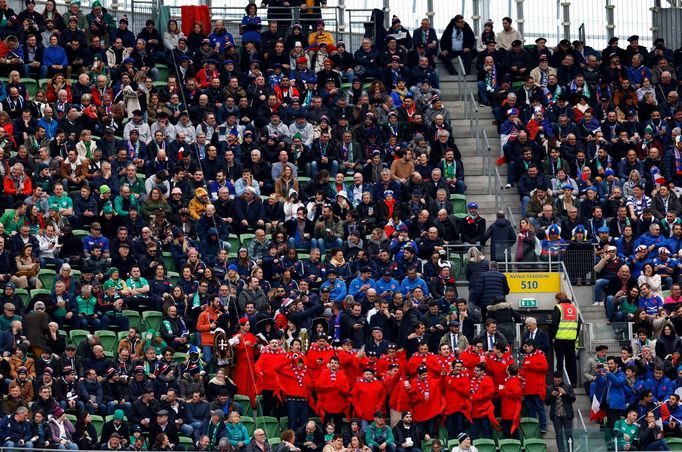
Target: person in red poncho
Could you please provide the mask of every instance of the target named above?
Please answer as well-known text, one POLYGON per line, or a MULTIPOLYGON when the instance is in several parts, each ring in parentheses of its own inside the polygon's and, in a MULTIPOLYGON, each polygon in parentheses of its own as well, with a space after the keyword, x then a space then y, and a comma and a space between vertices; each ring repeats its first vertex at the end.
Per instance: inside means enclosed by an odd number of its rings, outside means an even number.
POLYGON ((500 342, 494 344, 492 352, 486 353, 486 374, 492 377, 495 390, 495 399, 499 399, 498 390, 499 386, 503 385, 507 377, 507 367, 511 364, 515 363, 510 350, 506 345, 500 342))
POLYGON ((461 432, 465 431, 465 419, 471 422, 470 416, 471 404, 470 400, 471 396, 471 386, 470 375, 464 366, 462 360, 454 360, 452 366, 452 371, 445 376, 443 385, 445 406, 444 414, 446 417, 446 425, 449 439, 455 437, 461 432))
POLYGON ((437 438, 440 416, 443 410, 443 399, 440 381, 440 377, 436 378, 430 376, 429 371, 426 366, 422 366, 417 369, 417 376, 411 380, 405 382, 405 387, 409 396, 412 407, 412 411, 415 422, 419 423, 424 433, 427 440, 431 437, 437 438))
POLYGON ((382 355, 377 364, 377 374, 381 377, 386 376, 390 365, 395 364, 399 366, 401 375, 402 375, 406 366, 405 353, 402 348, 399 352, 396 344, 392 343, 388 345, 388 349, 386 354, 382 355))
POLYGON ((385 404, 387 392, 382 382, 376 379, 374 370, 366 367, 363 371, 363 376, 355 384, 351 392, 351 401, 355 416, 361 420, 362 429, 366 431, 367 428, 373 420, 374 412, 383 410, 385 404))
POLYGON ((524 382, 523 388, 524 402, 529 416, 534 417, 538 416, 541 431, 546 431, 546 426, 547 420, 543 402, 546 392, 546 380, 548 372, 548 363, 545 354, 541 350, 536 349, 534 340, 526 339, 523 344, 524 357, 521 363, 520 375, 524 382))
POLYGON ((405 388, 403 379, 404 373, 401 367, 397 364, 390 364, 386 373, 383 377, 383 383, 389 397, 390 419, 390 424, 393 428, 402 418, 402 413, 410 408, 409 396, 405 388))
POLYGON ((288 361, 284 361, 276 370, 277 374, 278 391, 281 397, 285 401, 288 420, 288 428, 294 430, 306 424, 308 420, 309 405, 312 400, 311 393, 313 385, 305 362, 305 358, 301 355, 293 353, 288 361))
POLYGON ((276 376, 278 367, 288 360, 287 354, 282 347, 281 340, 277 339, 271 339, 268 346, 264 347, 261 351, 259 360, 255 363, 255 371, 257 382, 256 389, 258 393, 262 395, 262 408, 265 415, 274 416, 284 416, 282 404, 277 399, 276 394, 278 389, 276 376))
POLYGON ((521 415, 521 407, 523 398, 522 389, 522 381, 518 374, 518 367, 514 364, 510 364, 507 369, 507 377, 503 385, 498 388, 498 393, 501 400, 501 424, 504 437, 518 439, 518 432, 521 415))
POLYGON ((329 345, 326 333, 318 335, 315 339, 317 341, 309 347, 307 354, 307 361, 311 379, 315 382, 324 368, 325 368, 331 357, 335 355, 335 351, 331 345, 329 345))
POLYGON ((473 375, 474 369, 477 364, 485 362, 485 355, 483 345, 483 341, 475 338, 473 343, 466 349, 460 353, 459 358, 470 375, 473 375))
POLYGON ((492 378, 486 375, 486 367, 485 363, 479 363, 474 368, 474 373, 470 383, 471 403, 471 407, 470 416, 472 421, 470 432, 472 439, 484 438, 491 439, 492 435, 492 426, 498 427, 494 412, 494 407, 492 401, 495 393, 495 389, 492 378))
POLYGON ((350 387, 349 382, 345 374, 340 369, 339 357, 333 355, 329 360, 326 368, 322 369, 315 383, 315 387, 318 395, 317 412, 322 418, 325 425, 329 422, 333 422, 335 429, 335 433, 341 433, 344 415, 348 407, 348 397, 350 393, 350 387))
POLYGON ((342 346, 337 349, 337 355, 339 359, 340 366, 340 370, 343 371, 352 387, 355 382, 360 377, 361 373, 360 359, 358 357, 358 353, 353 350, 353 344, 352 339, 343 339, 342 346))
POLYGON ((416 376, 418 367, 425 366, 431 368, 434 373, 438 373, 439 366, 435 361, 435 355, 429 351, 428 342, 424 341, 418 345, 418 352, 412 355, 407 364, 407 372, 409 376, 416 376))
POLYGON ((257 351, 256 347, 257 343, 257 339, 250 331, 250 324, 248 318, 244 317, 239 319, 239 332, 232 337, 229 342, 233 346, 235 355, 235 365, 233 378, 238 390, 238 394, 249 396, 255 406, 255 373, 254 368, 257 351))

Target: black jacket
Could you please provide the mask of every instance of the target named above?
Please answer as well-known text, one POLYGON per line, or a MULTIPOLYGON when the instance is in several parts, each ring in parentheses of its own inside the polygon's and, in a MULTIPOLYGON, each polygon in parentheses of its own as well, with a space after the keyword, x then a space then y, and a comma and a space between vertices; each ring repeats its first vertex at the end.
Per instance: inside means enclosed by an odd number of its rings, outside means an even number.
POLYGON ((481 274, 480 278, 479 289, 476 293, 470 295, 470 301, 480 307, 486 307, 492 304, 496 297, 505 296, 510 292, 509 286, 505 275, 497 270, 491 270, 481 274))
MULTIPOLYGON (((448 51, 452 51, 452 36, 455 31, 455 22, 454 17, 447 26, 441 38, 440 44, 441 50, 448 51)), ((467 48, 475 51, 475 36, 469 24, 465 22, 462 32, 464 33, 463 48, 467 48)))
MULTIPOLYGON (((566 418, 571 419, 574 417, 574 413, 572 405, 576 399, 573 388, 570 384, 564 383, 560 386, 564 389, 565 395, 561 396, 564 405, 565 415, 566 418)), ((550 406, 550 419, 554 421, 556 410, 556 402, 557 398, 551 394, 558 388, 553 383, 547 386, 545 401, 545 405, 550 406)))

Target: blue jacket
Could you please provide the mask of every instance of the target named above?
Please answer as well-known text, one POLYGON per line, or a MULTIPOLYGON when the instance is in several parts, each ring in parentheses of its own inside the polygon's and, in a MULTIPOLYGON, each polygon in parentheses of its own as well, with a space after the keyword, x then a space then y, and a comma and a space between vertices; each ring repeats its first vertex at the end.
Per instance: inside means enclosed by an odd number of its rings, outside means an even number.
POLYGON ((348 293, 353 296, 356 302, 364 302, 366 298, 366 292, 361 291, 361 287, 364 285, 369 285, 371 288, 376 289, 376 285, 374 281, 370 278, 366 281, 362 281, 361 277, 356 277, 350 282, 348 293))
POLYGON ((657 402, 662 402, 668 399, 670 395, 674 392, 675 388, 675 384, 672 383, 669 378, 663 376, 660 380, 656 380, 654 377, 649 378, 646 382, 648 388, 652 390, 654 401, 657 402))
POLYGON ((331 287, 330 294, 330 299, 335 302, 339 302, 343 301, 347 294, 347 289, 345 284, 346 283, 338 279, 333 284, 328 280, 321 284, 321 288, 327 287, 331 287))
POLYGON ((2 418, 0 421, 0 432, 4 441, 11 441, 16 443, 20 440, 24 440, 25 442, 29 442, 31 437, 31 424, 27 421, 19 422, 15 419, 14 414, 2 418))
POLYGON ((648 258, 654 260, 658 255, 658 248, 663 247, 668 245, 668 240, 661 235, 654 237, 648 232, 641 235, 639 239, 635 242, 635 249, 640 245, 644 245, 648 247, 652 245, 656 245, 647 255, 648 258))
POLYGON ((192 403, 186 404, 185 415, 185 421, 190 424, 197 423, 195 422, 203 423, 206 419, 210 418, 210 406, 208 402, 205 401, 200 403, 192 403))
MULTIPOLYGON (((384 292, 390 291, 395 293, 399 289, 400 283, 396 279, 392 278, 387 282, 382 278, 380 278, 375 281, 375 287, 379 296, 384 292)), ((388 297, 386 298, 390 299, 393 297, 388 297)))
POLYGON ((417 287, 420 287, 423 291, 425 295, 429 295, 428 287, 423 279, 417 276, 413 281, 406 277, 400 285, 400 291, 404 296, 408 293, 412 291, 417 287))
POLYGON ((68 60, 65 51, 62 47, 58 46, 49 46, 45 48, 43 58, 43 64, 47 66, 60 65, 66 67, 68 64, 68 60))
POLYGON ((46 137, 50 139, 55 138, 58 127, 58 123, 53 117, 52 121, 49 121, 45 118, 40 118, 38 121, 38 125, 44 127, 46 132, 46 137))
POLYGON ((250 437, 248 432, 245 426, 241 422, 235 425, 231 423, 225 423, 227 437, 233 447, 237 447, 239 442, 243 442, 244 445, 250 443, 250 437))
POLYGON ((607 373, 597 378, 597 385, 603 387, 603 393, 602 404, 608 400, 609 408, 614 409, 625 410, 627 406, 627 402, 625 392, 625 387, 627 386, 626 377, 622 371, 619 370, 615 373, 607 373))
POLYGON ((625 390, 626 402, 628 405, 636 403, 639 401, 639 393, 644 389, 648 388, 648 387, 644 379, 638 377, 631 386, 628 382, 625 386, 625 390))

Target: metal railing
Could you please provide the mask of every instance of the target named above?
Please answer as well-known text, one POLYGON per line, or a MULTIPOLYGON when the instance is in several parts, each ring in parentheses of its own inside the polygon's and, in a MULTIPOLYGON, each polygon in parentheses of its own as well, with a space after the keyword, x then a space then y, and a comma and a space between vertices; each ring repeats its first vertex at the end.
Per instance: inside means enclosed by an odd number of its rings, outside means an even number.
POLYGON ((458 96, 458 100, 463 101, 465 100, 466 92, 466 74, 463 62, 459 55, 456 60, 457 62, 457 72, 458 96))
POLYGON ((480 157, 479 150, 478 136, 479 124, 479 109, 478 104, 473 94, 470 90, 465 96, 464 105, 465 118, 469 120, 469 137, 476 137, 476 155, 480 157))

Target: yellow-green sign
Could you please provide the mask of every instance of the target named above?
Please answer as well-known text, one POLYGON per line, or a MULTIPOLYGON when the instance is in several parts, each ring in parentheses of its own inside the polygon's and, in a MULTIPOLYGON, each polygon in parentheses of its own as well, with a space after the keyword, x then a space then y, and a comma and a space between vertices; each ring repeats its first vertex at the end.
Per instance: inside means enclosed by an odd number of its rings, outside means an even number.
POLYGON ((556 293, 561 291, 561 282, 559 273, 541 272, 522 272, 518 273, 506 273, 508 284, 510 289, 510 293, 556 293))

